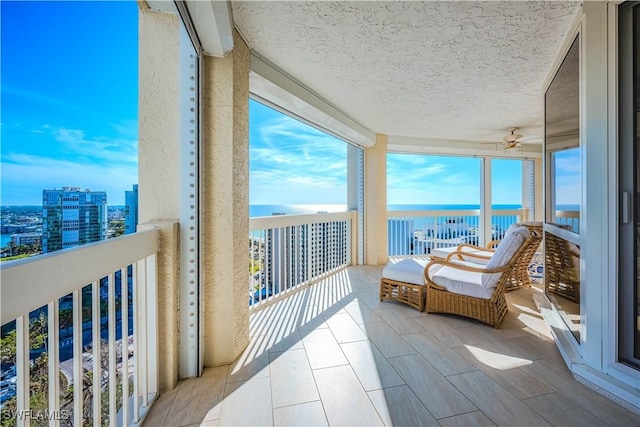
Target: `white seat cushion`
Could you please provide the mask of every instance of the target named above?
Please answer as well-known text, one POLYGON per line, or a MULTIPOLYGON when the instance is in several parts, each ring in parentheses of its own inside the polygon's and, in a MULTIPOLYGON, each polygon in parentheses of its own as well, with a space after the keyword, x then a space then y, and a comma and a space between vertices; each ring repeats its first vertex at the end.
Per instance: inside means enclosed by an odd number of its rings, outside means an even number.
POLYGON ((392 264, 384 268, 382 274, 383 278, 387 278, 393 280, 412 284, 421 285, 425 285, 424 273, 424 269, 429 260, 423 259, 405 259, 397 263, 392 264))
MULTIPOLYGON (((489 269, 502 267, 508 264, 509 262, 525 241, 529 236, 529 232, 528 228, 524 226, 520 226, 511 230, 505 236, 498 246, 495 252, 485 267, 489 269)), ((492 274, 482 274, 482 285, 489 288, 495 287, 502 273, 496 273, 492 274)))
MULTIPOLYGON (((453 246, 451 247, 447 247, 435 248, 431 250, 431 255, 437 257, 441 258, 446 259, 449 254, 457 250, 459 246, 453 246)), ((467 247, 462 249, 463 251, 469 253, 481 255, 487 257, 492 257, 495 251, 488 251, 472 249, 467 247)), ((468 261, 478 264, 486 265, 490 260, 486 259, 470 257, 464 258, 467 262, 468 261)), ((503 237, 505 239, 516 229, 522 226, 522 224, 514 223, 508 228, 503 237)))
MULTIPOLYGON (((446 259, 451 253, 456 251, 459 248, 457 247, 449 247, 435 248, 431 250, 431 255, 435 257, 446 259)), ((473 249, 466 247, 461 250, 467 253, 477 254, 482 256, 491 257, 494 253, 491 251, 486 251, 473 249)), ((463 254, 463 259, 477 264, 485 265, 490 261, 487 259, 472 257, 466 257, 465 258, 463 254)), ((459 260, 458 257, 455 257, 450 260, 459 260)))
POLYGON ((434 283, 445 288, 449 292, 485 299, 490 299, 494 291, 494 288, 488 288, 482 285, 482 273, 471 272, 441 265, 435 265, 430 268, 430 277, 434 283))

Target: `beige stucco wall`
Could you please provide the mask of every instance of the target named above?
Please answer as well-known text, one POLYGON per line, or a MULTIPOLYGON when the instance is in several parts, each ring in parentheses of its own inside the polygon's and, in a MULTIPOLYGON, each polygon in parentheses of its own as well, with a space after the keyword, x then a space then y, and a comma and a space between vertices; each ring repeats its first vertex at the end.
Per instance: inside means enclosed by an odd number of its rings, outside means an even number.
POLYGON ((179 218, 180 212, 180 148, 179 144, 180 120, 179 102, 180 98, 179 74, 180 54, 179 49, 180 25, 178 16, 140 9, 139 18, 139 139, 138 147, 139 157, 139 223, 158 219, 179 218))
POLYGON ((535 220, 539 221, 543 221, 544 217, 543 190, 543 162, 542 158, 537 158, 534 160, 535 178, 534 186, 535 190, 535 220))
POLYGON ((172 389, 178 381, 178 340, 179 324, 178 320, 179 294, 179 236, 177 224, 180 212, 179 117, 179 56, 180 24, 178 16, 154 12, 142 7, 139 12, 139 139, 138 143, 139 169, 139 231, 155 226, 160 229, 159 253, 157 265, 158 291, 159 383, 160 391, 172 389))
POLYGON ((386 134, 376 134, 376 143, 373 147, 365 149, 365 207, 366 265, 383 265, 387 263, 387 146, 388 139, 386 134))
POLYGON ((204 244, 204 296, 204 366, 213 366, 230 363, 239 356, 248 343, 249 317, 247 300, 249 255, 248 248, 249 221, 248 112, 249 88, 249 49, 238 34, 234 32, 234 50, 224 58, 205 57, 203 75, 203 114, 201 131, 204 149, 202 169, 204 176, 204 192, 202 196, 204 244))

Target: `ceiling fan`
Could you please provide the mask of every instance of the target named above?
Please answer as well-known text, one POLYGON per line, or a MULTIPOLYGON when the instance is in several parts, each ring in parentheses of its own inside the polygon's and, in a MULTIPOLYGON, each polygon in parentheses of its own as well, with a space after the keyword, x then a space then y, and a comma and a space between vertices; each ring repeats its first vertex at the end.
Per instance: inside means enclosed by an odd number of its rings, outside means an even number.
POLYGON ((533 135, 529 135, 525 136, 516 132, 518 128, 516 127, 510 127, 508 130, 510 133, 503 137, 503 143, 505 147, 505 150, 508 150, 516 148, 522 148, 522 142, 535 142, 541 139, 537 136, 533 135))
POLYGON ((505 149, 520 148, 521 144, 519 140, 525 136, 514 132, 518 129, 516 127, 512 127, 508 129, 510 133, 503 137, 503 142, 505 146, 505 149))

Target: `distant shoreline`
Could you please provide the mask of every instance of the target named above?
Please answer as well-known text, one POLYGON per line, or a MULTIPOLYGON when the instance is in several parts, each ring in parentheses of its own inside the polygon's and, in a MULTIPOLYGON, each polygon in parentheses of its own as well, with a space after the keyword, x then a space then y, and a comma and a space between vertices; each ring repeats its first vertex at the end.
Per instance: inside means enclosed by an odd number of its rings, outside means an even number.
MULTIPOLYGON (((346 204, 251 204, 249 208, 250 217, 270 216, 276 213, 281 214, 289 215, 312 214, 320 212, 342 212, 346 211, 346 204)), ((480 204, 391 204, 386 207, 389 211, 415 210, 461 210, 480 209, 480 204)), ((4 206, 0 206, 0 210, 15 209, 41 209, 41 205, 8 205, 4 206)), ((521 204, 494 204, 492 209, 516 209, 521 208, 521 204)), ((579 205, 558 205, 559 210, 579 210, 579 205)), ((126 205, 107 205, 108 208, 120 209, 124 209, 126 205)))

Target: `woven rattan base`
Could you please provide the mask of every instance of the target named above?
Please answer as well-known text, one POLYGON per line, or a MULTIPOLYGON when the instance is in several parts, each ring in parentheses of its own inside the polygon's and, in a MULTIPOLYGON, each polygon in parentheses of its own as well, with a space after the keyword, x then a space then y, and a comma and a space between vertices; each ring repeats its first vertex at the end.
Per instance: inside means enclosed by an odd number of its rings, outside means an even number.
POLYGON ((426 313, 445 313, 454 314, 467 317, 478 320, 498 328, 508 310, 504 292, 496 292, 492 298, 488 300, 457 294, 453 294, 445 290, 438 289, 432 286, 428 290, 426 313))
POLYGON ((401 282, 385 278, 380 279, 380 301, 391 300, 401 302, 409 305, 421 311, 424 311, 425 299, 425 285, 418 285, 401 282))

